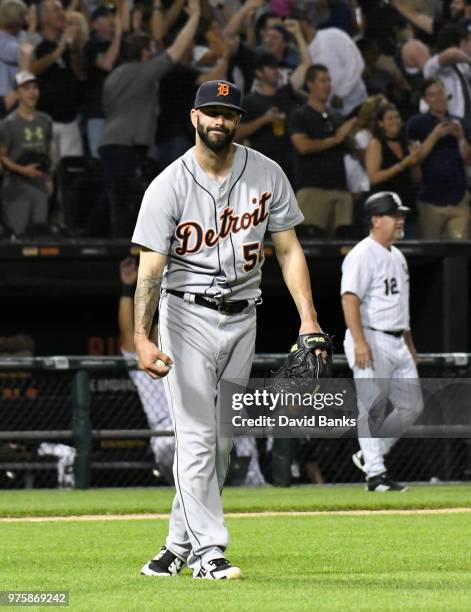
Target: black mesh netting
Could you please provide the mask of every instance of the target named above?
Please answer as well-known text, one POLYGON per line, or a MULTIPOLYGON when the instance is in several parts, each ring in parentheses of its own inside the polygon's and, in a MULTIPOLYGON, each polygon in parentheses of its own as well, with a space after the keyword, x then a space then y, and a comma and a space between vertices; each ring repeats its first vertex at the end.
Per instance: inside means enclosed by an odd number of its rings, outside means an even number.
MULTIPOLYGON (((91 427, 95 432, 91 448, 91 486, 151 486, 172 484, 173 435, 145 437, 139 433, 146 430, 169 432, 172 427, 161 382, 152 380, 139 371, 89 373, 91 427), (114 435, 112 430, 132 430, 126 436, 114 435), (107 437, 99 437, 103 429, 107 437)), ((75 443, 72 431, 72 371, 35 371, 28 372, 0 372, 0 417, 2 437, 0 441, 0 488, 47 487, 74 487, 75 443)), ((228 480, 231 485, 274 483, 345 483, 363 481, 363 474, 352 464, 351 455, 359 449, 356 439, 311 439, 281 440, 240 438, 236 440, 228 480)), ((390 474, 396 479, 409 481, 468 480, 471 476, 471 440, 458 438, 442 439, 416 439, 406 438, 399 441, 389 453, 387 463, 390 474)), ((471 378, 471 368, 465 367, 428 365, 419 369, 422 377, 471 378)), ((336 377, 351 377, 347 367, 336 367, 336 377)), ((267 370, 259 369, 253 373, 258 377, 268 375, 267 370)))

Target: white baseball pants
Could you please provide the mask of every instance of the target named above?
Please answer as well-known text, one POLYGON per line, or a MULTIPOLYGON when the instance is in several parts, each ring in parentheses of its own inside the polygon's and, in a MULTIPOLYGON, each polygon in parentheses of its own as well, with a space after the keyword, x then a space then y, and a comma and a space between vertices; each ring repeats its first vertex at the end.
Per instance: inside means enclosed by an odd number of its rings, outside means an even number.
POLYGON ((398 432, 405 432, 423 410, 423 403, 417 369, 403 337, 398 337, 365 328, 364 333, 373 355, 373 367, 362 369, 355 366, 354 343, 351 333, 347 330, 344 343, 346 357, 354 375, 357 394, 359 441, 363 455, 367 477, 378 475, 386 471, 384 457, 396 442, 398 432), (392 405, 393 409, 384 420, 381 426, 381 431, 384 437, 373 437, 370 433, 370 420, 375 416, 384 416, 388 398, 392 405), (379 414, 373 415, 373 410, 379 414))

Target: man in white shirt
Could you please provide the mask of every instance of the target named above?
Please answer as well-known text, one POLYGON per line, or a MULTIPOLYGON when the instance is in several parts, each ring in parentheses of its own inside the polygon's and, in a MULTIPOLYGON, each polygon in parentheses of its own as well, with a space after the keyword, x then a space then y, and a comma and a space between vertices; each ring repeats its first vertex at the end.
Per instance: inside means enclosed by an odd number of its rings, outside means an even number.
POLYGON ((341 287, 342 303, 347 328, 344 345, 346 357, 354 375, 357 395, 359 441, 361 450, 353 455, 353 461, 366 475, 366 489, 372 492, 405 491, 406 487, 391 480, 387 475, 384 458, 402 433, 406 431, 422 411, 422 398, 416 365, 417 357, 410 330, 409 315, 409 273, 404 255, 392 244, 404 235, 405 215, 410 209, 402 205, 400 198, 394 192, 380 192, 370 197, 365 203, 365 216, 370 222, 370 234, 350 251, 343 262, 341 287), (388 399, 393 409, 386 415, 388 399), (378 417, 383 420, 379 428, 375 422, 378 417))
POLYGON ((428 60, 423 69, 424 78, 435 77, 440 79, 448 96, 448 111, 454 116, 471 121, 471 32, 456 24, 447 24, 440 32, 437 39, 437 53, 428 60))
POLYGON ((321 64, 327 67, 332 80, 332 94, 329 102, 331 107, 345 117, 349 115, 367 99, 367 91, 362 76, 365 65, 359 50, 351 38, 344 32, 337 28, 328 28, 318 31, 305 13, 295 13, 300 21, 304 37, 308 45, 313 64, 321 64))

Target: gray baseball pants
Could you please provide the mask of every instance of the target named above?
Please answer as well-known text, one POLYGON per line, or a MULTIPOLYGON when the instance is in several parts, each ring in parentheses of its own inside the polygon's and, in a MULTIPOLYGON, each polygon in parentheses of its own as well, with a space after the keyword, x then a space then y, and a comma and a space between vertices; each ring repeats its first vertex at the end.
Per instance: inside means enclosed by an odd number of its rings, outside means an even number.
POLYGON ((227 315, 191 302, 191 294, 185 294, 185 299, 163 292, 160 302, 159 319, 159 340, 161 350, 172 358, 174 364, 167 376, 163 379, 175 433, 175 449, 174 474, 176 493, 172 509, 166 546, 175 554, 185 560, 195 574, 209 561, 223 556, 230 537, 224 522, 221 493, 228 467, 233 440, 220 436, 219 417, 220 384, 222 379, 249 379, 255 346, 256 326, 256 306, 251 304, 241 314, 227 315))
POLYGON ((16 234, 24 233, 30 223, 46 223, 48 212, 48 197, 47 193, 34 185, 20 180, 11 180, 2 190, 2 205, 3 223, 16 234))

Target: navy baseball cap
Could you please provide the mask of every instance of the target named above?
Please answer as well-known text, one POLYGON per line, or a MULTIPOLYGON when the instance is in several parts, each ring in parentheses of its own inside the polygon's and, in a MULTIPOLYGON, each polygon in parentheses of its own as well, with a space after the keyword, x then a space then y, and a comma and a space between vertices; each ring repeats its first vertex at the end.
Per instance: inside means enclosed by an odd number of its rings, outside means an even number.
POLYGON ((394 192, 382 191, 371 196, 364 202, 364 214, 366 218, 376 215, 393 215, 398 213, 405 214, 410 212, 410 208, 403 205, 399 196, 394 192))
POLYGON ((236 85, 230 82, 222 80, 214 80, 205 82, 201 85, 197 91, 193 107, 196 109, 212 106, 218 106, 230 108, 235 110, 244 115, 245 111, 241 106, 242 92, 236 85))

